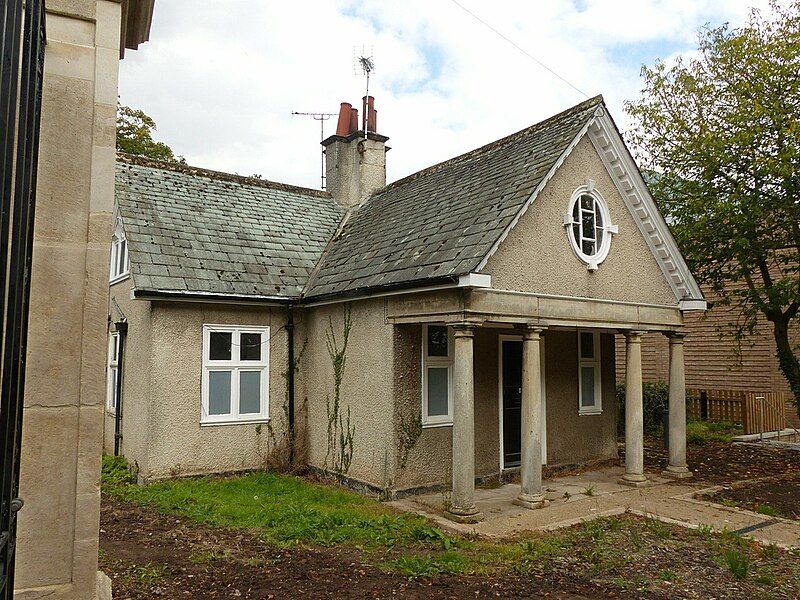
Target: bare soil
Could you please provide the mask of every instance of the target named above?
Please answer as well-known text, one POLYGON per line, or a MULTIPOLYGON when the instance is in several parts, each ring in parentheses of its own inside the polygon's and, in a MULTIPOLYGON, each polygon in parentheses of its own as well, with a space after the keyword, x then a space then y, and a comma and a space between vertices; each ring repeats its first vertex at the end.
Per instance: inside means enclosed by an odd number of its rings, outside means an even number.
POLYGON ((267 545, 253 533, 206 527, 159 513, 152 509, 117 501, 104 496, 101 521, 101 569, 111 577, 115 600, 155 598, 249 598, 438 598, 494 597, 511 598, 549 597, 564 600, 619 597, 614 591, 578 578, 568 573, 555 574, 550 578, 533 579, 513 576, 498 578, 470 576, 439 576, 413 580, 384 572, 364 562, 359 551, 350 547, 307 549, 302 548, 280 549, 267 545))
POLYGON ((704 500, 735 506, 764 514, 768 516, 778 516, 784 518, 800 520, 800 473, 795 473, 749 483, 731 485, 716 493, 705 496, 704 500))

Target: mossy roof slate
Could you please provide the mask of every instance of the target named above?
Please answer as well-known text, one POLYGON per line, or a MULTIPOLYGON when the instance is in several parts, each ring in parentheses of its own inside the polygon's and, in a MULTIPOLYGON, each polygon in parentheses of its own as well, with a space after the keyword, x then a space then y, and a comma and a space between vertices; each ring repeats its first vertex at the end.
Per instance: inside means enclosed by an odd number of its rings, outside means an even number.
POLYGON ((154 292, 297 298, 344 214, 326 193, 318 191, 179 165, 120 155, 116 167, 116 202, 128 243, 132 275, 137 293, 154 292))
POLYGON ((324 254, 320 266, 304 292, 309 299, 403 286, 410 283, 453 278, 475 271, 481 262, 576 136, 591 119, 604 100, 598 96, 524 130, 395 182, 380 190, 351 214, 342 230, 324 254))

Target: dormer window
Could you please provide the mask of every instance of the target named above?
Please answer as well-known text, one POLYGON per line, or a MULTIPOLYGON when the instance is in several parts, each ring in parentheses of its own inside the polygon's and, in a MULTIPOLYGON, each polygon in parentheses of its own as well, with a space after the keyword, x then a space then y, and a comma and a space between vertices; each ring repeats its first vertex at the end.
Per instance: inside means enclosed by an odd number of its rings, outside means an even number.
POLYGON ((606 202, 595 188, 594 181, 588 180, 587 184, 579 188, 573 193, 564 222, 571 245, 578 258, 588 265, 588 270, 596 270, 598 266, 607 257, 610 247, 612 234, 618 233, 618 227, 611 224, 610 218, 606 202))
POLYGON ((127 244, 121 222, 118 218, 112 238, 112 243, 110 269, 110 282, 114 283, 123 279, 128 276, 129 270, 129 260, 127 244))

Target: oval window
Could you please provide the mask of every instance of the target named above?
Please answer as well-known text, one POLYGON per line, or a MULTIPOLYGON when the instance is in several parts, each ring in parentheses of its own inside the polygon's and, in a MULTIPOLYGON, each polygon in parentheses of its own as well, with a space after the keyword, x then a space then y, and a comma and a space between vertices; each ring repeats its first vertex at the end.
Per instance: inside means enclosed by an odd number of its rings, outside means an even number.
POLYGON ((616 227, 611 225, 607 207, 601 196, 595 191, 584 187, 576 191, 571 198, 569 212, 565 220, 571 245, 576 254, 580 259, 588 264, 590 269, 596 269, 598 264, 604 260, 608 253, 610 247, 611 233, 616 233, 616 227))

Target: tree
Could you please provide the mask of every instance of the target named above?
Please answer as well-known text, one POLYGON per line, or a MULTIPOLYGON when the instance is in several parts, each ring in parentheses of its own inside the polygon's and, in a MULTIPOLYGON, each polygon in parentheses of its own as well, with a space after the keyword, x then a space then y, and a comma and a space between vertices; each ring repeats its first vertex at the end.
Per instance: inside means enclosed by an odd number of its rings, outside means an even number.
POLYGON ((800 414, 800 364, 797 346, 793 346, 789 338, 800 308, 800 74, 800 0, 792 0, 787 4, 772 0, 769 18, 753 9, 746 25, 736 29, 727 25, 701 30, 697 55, 668 65, 663 62, 642 69, 644 84, 640 99, 625 104, 635 123, 630 134, 641 165, 658 173, 651 183, 653 192, 697 278, 738 315, 733 333, 738 343, 753 333, 758 319, 765 318, 772 326, 778 360, 800 414))
POLYGON ((117 131, 116 146, 118 151, 165 161, 185 163, 185 159, 180 156, 176 157, 170 147, 162 142, 158 142, 153 139, 152 134, 156 129, 156 125, 153 119, 142 111, 118 104, 117 115, 117 131))

